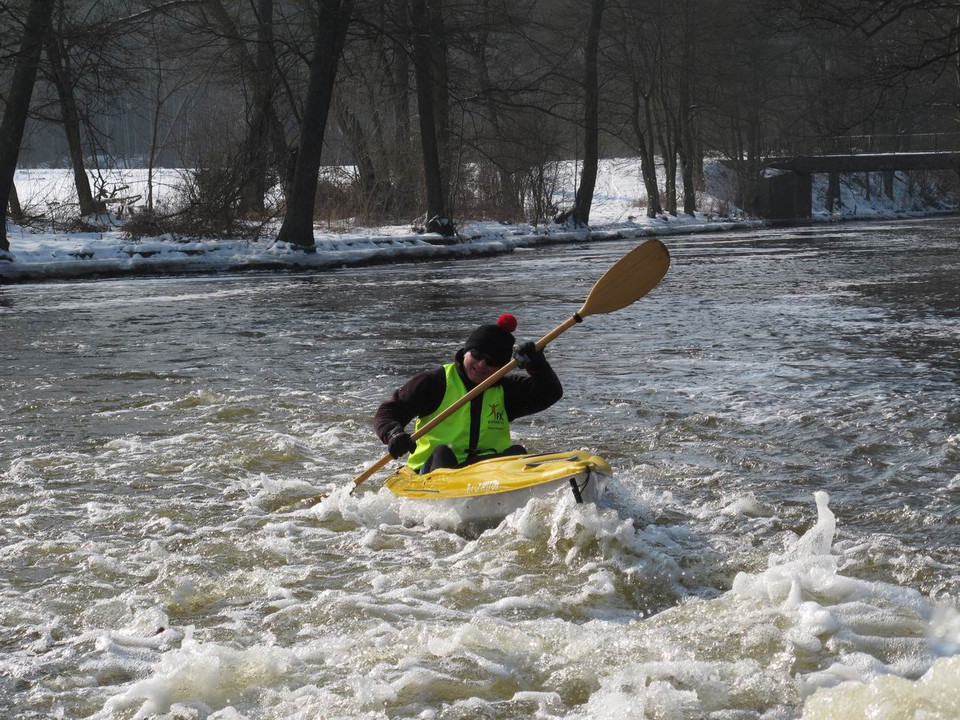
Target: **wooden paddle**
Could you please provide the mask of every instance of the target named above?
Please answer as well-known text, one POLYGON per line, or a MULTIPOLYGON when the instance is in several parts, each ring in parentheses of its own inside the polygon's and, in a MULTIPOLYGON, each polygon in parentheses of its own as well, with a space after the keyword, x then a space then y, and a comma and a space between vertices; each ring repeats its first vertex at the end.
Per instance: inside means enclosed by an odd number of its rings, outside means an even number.
MULTIPOLYGON (((656 286, 667 272, 670 262, 669 254, 663 243, 656 239, 651 239, 638 246, 617 261, 594 285, 580 309, 551 332, 536 342, 537 349, 541 350, 569 328, 591 315, 614 312, 631 304, 645 295, 656 286)), ((513 358, 496 372, 410 436, 414 441, 442 422, 464 405, 493 385, 517 365, 517 361, 513 358)), ((393 460, 389 452, 355 478, 353 490, 393 460)), ((321 494, 303 502, 312 507, 327 495, 321 494)))

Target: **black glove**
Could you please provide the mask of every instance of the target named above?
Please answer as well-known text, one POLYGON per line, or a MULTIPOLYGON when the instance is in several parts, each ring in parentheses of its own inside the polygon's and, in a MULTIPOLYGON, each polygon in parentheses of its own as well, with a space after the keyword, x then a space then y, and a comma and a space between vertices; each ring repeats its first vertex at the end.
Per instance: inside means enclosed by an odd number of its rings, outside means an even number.
POLYGON ((399 428, 391 434, 388 443, 389 454, 395 459, 399 458, 403 455, 414 451, 416 447, 416 443, 411 436, 400 428, 399 428))
POLYGON ((513 356, 517 362, 517 366, 522 369, 536 369, 546 364, 546 359, 542 350, 537 350, 535 342, 531 341, 527 341, 520 345, 514 352, 513 356))

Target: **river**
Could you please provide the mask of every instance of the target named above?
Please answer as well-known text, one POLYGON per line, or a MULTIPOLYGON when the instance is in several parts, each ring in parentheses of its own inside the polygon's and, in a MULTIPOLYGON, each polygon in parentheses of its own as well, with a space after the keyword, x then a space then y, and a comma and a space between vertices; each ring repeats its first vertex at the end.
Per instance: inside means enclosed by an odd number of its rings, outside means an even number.
POLYGON ((393 499, 376 478, 350 497, 350 480, 384 451, 370 429, 373 411, 395 386, 419 370, 448 360, 473 327, 509 311, 519 317, 518 339, 537 339, 574 313, 602 272, 633 246, 624 242, 544 247, 490 259, 351 269, 312 275, 257 275, 94 281, 0 287, 0 408, 0 705, 6 718, 714 718, 718 720, 912 716, 920 708, 960 718, 956 689, 960 682, 960 238, 955 219, 819 226, 669 238, 673 266, 661 285, 628 309, 587 319, 557 339, 547 352, 564 383, 565 399, 545 413, 515 423, 515 434, 532 452, 584 447, 608 459, 615 473, 597 506, 539 499, 482 534, 466 532, 448 514, 393 499), (322 490, 331 495, 311 510, 295 503, 322 490))

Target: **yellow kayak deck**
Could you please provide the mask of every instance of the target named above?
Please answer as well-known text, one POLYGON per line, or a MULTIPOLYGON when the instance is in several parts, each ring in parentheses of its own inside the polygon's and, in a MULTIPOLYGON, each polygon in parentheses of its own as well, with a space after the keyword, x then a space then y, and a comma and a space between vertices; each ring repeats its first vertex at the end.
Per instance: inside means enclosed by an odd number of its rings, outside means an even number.
POLYGON ((530 489, 536 486, 561 480, 584 478, 592 474, 611 476, 613 471, 605 460, 586 451, 569 451, 555 453, 498 457, 477 462, 461 468, 441 468, 421 476, 405 465, 383 483, 395 496, 422 499, 446 499, 473 498, 530 489))

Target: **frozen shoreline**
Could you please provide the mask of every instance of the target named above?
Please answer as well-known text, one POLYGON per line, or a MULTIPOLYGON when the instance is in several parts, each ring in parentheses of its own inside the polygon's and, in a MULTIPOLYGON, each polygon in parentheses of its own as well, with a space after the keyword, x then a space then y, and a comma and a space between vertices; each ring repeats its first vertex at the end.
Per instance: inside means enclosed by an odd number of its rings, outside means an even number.
POLYGON ((317 235, 315 252, 307 252, 269 237, 258 240, 178 240, 172 237, 135 241, 126 237, 121 229, 103 233, 30 233, 14 226, 8 233, 14 248, 6 260, 0 253, 0 284, 121 277, 260 272, 317 272, 340 268, 495 256, 537 246, 725 232, 778 225, 808 226, 813 224, 889 221, 950 216, 958 214, 951 209, 887 214, 815 216, 806 222, 787 223, 750 219, 715 219, 704 215, 655 218, 640 222, 623 223, 578 230, 552 225, 541 230, 493 223, 474 223, 465 225, 456 244, 440 244, 440 235, 411 233, 403 235, 317 235))
MULTIPOLYGON (((701 204, 709 210, 691 215, 645 217, 643 190, 635 158, 603 160, 591 216, 595 224, 588 230, 554 225, 509 225, 493 221, 465 221, 459 229, 458 241, 447 245, 439 235, 413 233, 409 226, 359 228, 343 233, 315 230, 316 249, 311 252, 275 240, 275 229, 258 240, 161 237, 133 240, 125 232, 121 220, 101 231, 78 233, 37 231, 7 223, 11 253, 0 253, 0 284, 111 277, 252 272, 306 272, 380 264, 481 257, 507 253, 522 247, 720 232, 779 224, 757 219, 722 216, 731 209, 716 198, 729 196, 731 178, 719 163, 711 164, 701 204)), ((894 200, 875 195, 869 200, 854 182, 842 183, 843 205, 837 213, 827 214, 820 201, 826 190, 814 182, 814 217, 798 225, 832 222, 893 220, 956 214, 957 208, 946 202, 939 207, 920 207, 917 200, 906 194, 906 183, 899 183, 894 200)), ((20 170, 16 179, 26 203, 56 209, 70 206, 71 188, 67 170, 20 170)), ((142 191, 143 171, 123 171, 115 181, 135 193, 142 191)), ((556 193, 557 206, 569 205, 571 176, 556 193)), ((158 182, 166 192, 174 192, 173 178, 158 182)))
POLYGON ((695 218, 683 217, 578 230, 554 226, 542 230, 491 223, 474 223, 463 226, 458 243, 440 244, 440 235, 410 233, 405 235, 317 235, 315 252, 308 252, 271 238, 256 240, 199 240, 181 241, 169 236, 137 242, 125 237, 122 231, 60 235, 11 231, 12 260, 0 261, 0 282, 28 282, 85 278, 179 274, 207 274, 264 271, 280 272, 315 271, 380 264, 483 257, 508 253, 518 248, 565 243, 592 242, 744 229, 765 224, 757 220, 713 220, 699 214, 695 218))

